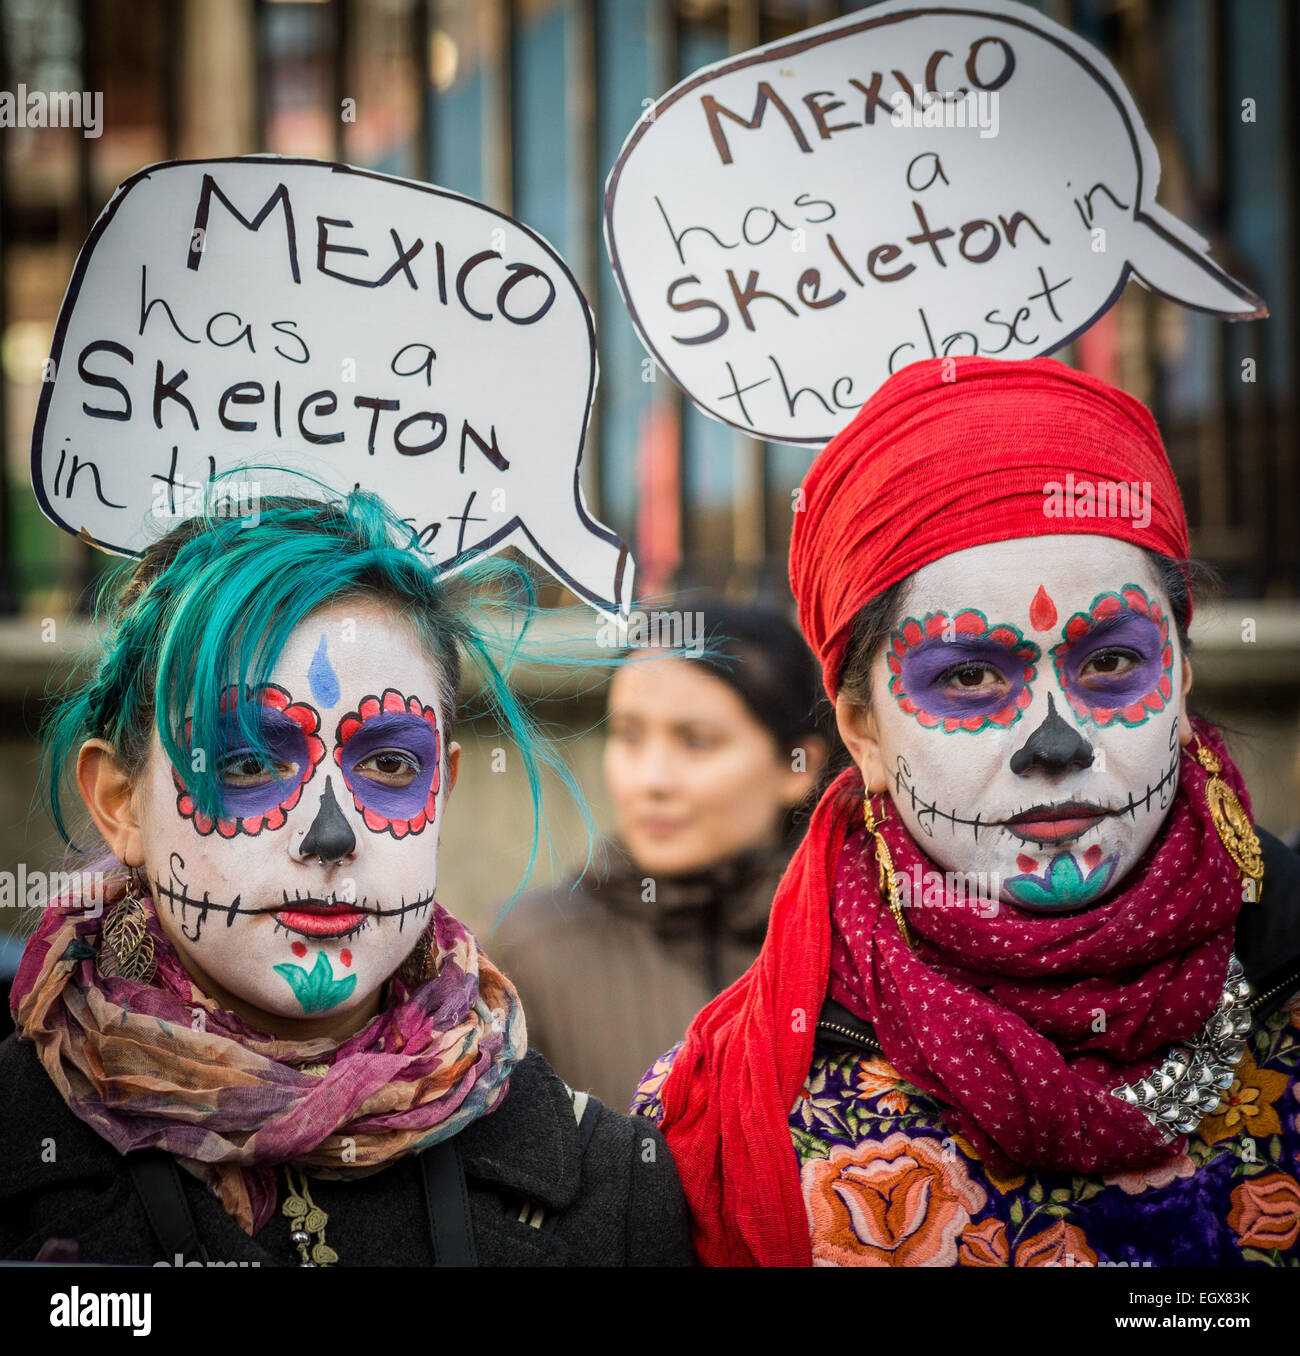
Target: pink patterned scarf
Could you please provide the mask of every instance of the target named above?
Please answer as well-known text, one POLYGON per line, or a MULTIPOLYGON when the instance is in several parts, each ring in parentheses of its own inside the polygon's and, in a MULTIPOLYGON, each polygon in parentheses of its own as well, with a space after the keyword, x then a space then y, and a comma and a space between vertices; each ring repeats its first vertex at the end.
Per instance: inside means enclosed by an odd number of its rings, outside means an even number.
MULTIPOLYGON (((516 992, 459 921, 434 904, 435 976, 412 990, 393 977, 381 1012, 360 1031, 343 1042, 324 1037, 295 1043, 272 1039, 214 1003, 195 985, 163 933, 147 895, 143 902, 159 965, 149 984, 101 974, 95 961, 102 918, 65 900, 50 908, 24 953, 10 998, 20 1035, 36 1043, 44 1067, 73 1112, 122 1153, 158 1146, 175 1156, 181 1167, 210 1184, 245 1233, 255 1234, 268 1222, 276 1207, 275 1169, 285 1162, 326 1177, 365 1176, 447 1138, 496 1107, 508 1090, 510 1072, 527 1050, 526 1028, 516 992), (329 1067, 323 1076, 299 1069, 304 1063, 329 1067)), ((108 907, 123 895, 128 881, 119 876, 106 891, 108 907)))

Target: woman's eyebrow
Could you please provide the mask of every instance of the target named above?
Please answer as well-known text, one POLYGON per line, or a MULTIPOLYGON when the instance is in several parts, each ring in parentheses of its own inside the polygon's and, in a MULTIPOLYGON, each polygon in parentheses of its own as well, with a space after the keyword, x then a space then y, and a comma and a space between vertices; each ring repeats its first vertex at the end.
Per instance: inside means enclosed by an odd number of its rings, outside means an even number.
MULTIPOLYGON (((251 708, 253 722, 271 733, 301 733, 301 727, 282 711, 267 704, 260 704, 251 708)), ((219 722, 228 728, 239 729, 239 719, 237 710, 228 709, 218 713, 219 722)))
POLYGON ((1155 628, 1155 623, 1146 615, 1134 609, 1125 607, 1116 612, 1090 623, 1086 630, 1073 642, 1067 642, 1073 645, 1084 639, 1094 639, 1120 629, 1135 621, 1147 621, 1155 628))
POLYGON ((386 712, 365 721, 359 726, 354 735, 364 732, 384 733, 390 730, 399 730, 411 728, 430 728, 428 721, 422 716, 407 712, 386 712))
POLYGON ((1025 642, 1019 641, 1013 644, 996 639, 993 634, 975 638, 958 636, 948 639, 942 636, 927 637, 905 653, 915 655, 934 649, 941 648, 949 652, 961 652, 977 655, 993 650, 1000 651, 1013 651, 1025 642))
POLYGON ((715 722, 695 719, 697 720, 679 720, 671 723, 670 728, 674 731, 680 733, 693 733, 716 734, 724 733, 725 728, 715 722))

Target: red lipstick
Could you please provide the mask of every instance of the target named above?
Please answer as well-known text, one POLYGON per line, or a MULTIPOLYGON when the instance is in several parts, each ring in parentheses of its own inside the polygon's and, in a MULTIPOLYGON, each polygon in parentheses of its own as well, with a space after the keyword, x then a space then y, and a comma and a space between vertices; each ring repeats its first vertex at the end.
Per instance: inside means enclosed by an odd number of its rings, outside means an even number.
POLYGON ((343 936, 355 931, 366 918, 365 911, 345 906, 331 905, 309 900, 297 900, 291 905, 276 911, 276 918, 288 929, 315 938, 327 938, 343 936))
POLYGON ((1104 808, 1079 802, 1064 802, 1054 805, 1044 805, 1033 807, 1005 821, 1004 825, 1023 840, 1043 843, 1062 843, 1078 838, 1110 812, 1104 808))

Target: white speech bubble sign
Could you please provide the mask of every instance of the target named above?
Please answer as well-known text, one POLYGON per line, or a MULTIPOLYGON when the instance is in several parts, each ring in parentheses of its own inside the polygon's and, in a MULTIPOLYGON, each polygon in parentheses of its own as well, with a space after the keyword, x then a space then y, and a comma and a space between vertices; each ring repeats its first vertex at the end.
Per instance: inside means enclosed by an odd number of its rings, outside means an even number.
POLYGON ((650 106, 631 132, 606 183, 605 238, 615 275, 643 344, 704 413, 760 438, 795 444, 822 444, 840 430, 892 371, 919 359, 976 352, 1002 358, 1028 358, 1060 350, 1113 304, 1130 276, 1162 296, 1232 320, 1265 316, 1262 300, 1210 262, 1207 242, 1154 202, 1160 171, 1156 148, 1119 76, 1101 53, 1029 7, 1006 0, 952 0, 939 6, 894 0, 700 70, 650 106))
MULTIPOLYGON (((358 484, 381 495, 412 525, 432 563, 451 574, 479 554, 514 545, 607 617, 627 617, 634 566, 624 542, 588 514, 578 474, 597 375, 593 321, 576 281, 552 246, 526 226, 484 205, 440 188, 350 167, 299 159, 257 156, 152 165, 125 181, 100 216, 82 250, 59 315, 32 441, 32 483, 42 511, 59 526, 114 554, 136 554, 202 503, 211 478, 236 464, 270 464, 287 474, 256 474, 256 494, 310 493, 291 473, 306 470, 339 491, 358 484)), ((250 511, 231 486, 215 510, 250 511)))

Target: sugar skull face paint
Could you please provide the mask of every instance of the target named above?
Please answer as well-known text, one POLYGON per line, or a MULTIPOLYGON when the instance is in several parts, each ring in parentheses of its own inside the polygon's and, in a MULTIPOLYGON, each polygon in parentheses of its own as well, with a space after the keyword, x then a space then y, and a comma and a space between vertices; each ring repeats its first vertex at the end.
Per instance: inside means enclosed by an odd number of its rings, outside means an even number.
POLYGON ((988 544, 951 554, 916 572, 906 599, 908 617, 873 665, 871 710, 876 739, 870 775, 883 778, 904 822, 927 853, 945 870, 986 872, 998 878, 1001 901, 1029 910, 1065 911, 1094 905, 1115 890, 1154 838, 1178 790, 1182 655, 1159 582, 1140 548, 1104 537, 1059 535, 988 544), (1053 657, 1048 666, 1027 636, 1037 632, 1053 657), (1064 622, 1049 632, 1044 625, 1053 613, 1064 622))
MULTIPOLYGON (((172 775, 177 792, 176 807, 179 814, 193 821, 196 831, 206 836, 215 830, 226 839, 240 833, 253 834, 282 827, 324 755, 325 745, 319 736, 320 716, 314 708, 303 702, 294 702, 286 690, 271 683, 260 694, 259 722, 275 763, 267 770, 242 736, 234 708, 236 688, 231 685, 222 696, 219 745, 213 760, 220 773, 225 792, 226 816, 216 819, 199 811, 175 768, 172 775)), ((191 724, 187 719, 184 732, 188 746, 191 724)))
POLYGON ((1102 726, 1118 721, 1130 726, 1145 723, 1151 715, 1164 711, 1172 696, 1174 652, 1170 639, 1169 619, 1160 605, 1137 584, 1128 583, 1118 592, 1104 592, 1094 599, 1087 611, 1074 614, 1064 628, 1064 639, 1051 651, 1058 678, 1075 712, 1085 720, 1102 726))
POLYGON ((401 838, 410 833, 419 833, 434 816, 439 785, 439 737, 436 711, 416 697, 407 698, 390 688, 380 696, 369 695, 338 724, 334 757, 368 829, 401 838))
POLYGON ((953 612, 929 612, 922 621, 909 616, 892 635, 886 661, 891 675, 890 691, 900 708, 927 728, 975 733, 991 725, 1012 726, 1031 699, 1030 687, 1041 651, 1012 625, 990 623, 983 613, 972 608, 953 612), (986 682, 988 674, 1008 675, 999 682, 986 682))
POLYGON ((442 761, 456 752, 442 745, 437 668, 403 620, 377 601, 358 600, 334 604, 311 615, 292 632, 261 696, 258 714, 272 754, 268 764, 239 744, 233 710, 229 743, 221 752, 229 820, 206 825, 177 792, 176 775, 155 734, 140 794, 145 866, 161 924, 194 976, 257 1011, 283 1018, 317 1019, 347 1012, 373 999, 379 987, 410 952, 431 915, 437 875, 440 818, 450 782, 442 761), (321 728, 347 733, 327 760, 321 728), (399 710, 387 699, 418 692, 427 698, 401 697, 399 710), (375 812, 385 818, 382 831, 371 821, 375 812), (392 826, 398 819, 409 825, 401 835, 392 826))

